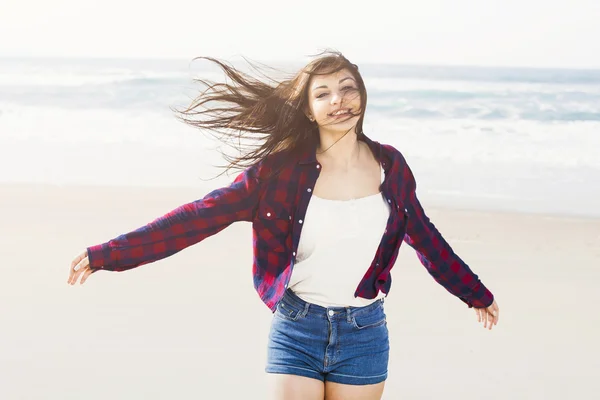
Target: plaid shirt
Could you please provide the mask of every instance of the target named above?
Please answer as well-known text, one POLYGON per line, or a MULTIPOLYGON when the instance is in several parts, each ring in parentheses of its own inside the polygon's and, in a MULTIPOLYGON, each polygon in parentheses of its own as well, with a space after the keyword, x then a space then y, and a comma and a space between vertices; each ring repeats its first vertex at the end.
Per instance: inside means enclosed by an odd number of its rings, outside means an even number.
MULTIPOLYGON (((123 271, 170 256, 222 230, 236 221, 250 221, 253 226, 253 278, 255 288, 263 302, 274 312, 287 287, 295 261, 304 217, 321 168, 313 149, 294 159, 273 155, 240 173, 230 186, 213 191, 201 199, 181 206, 136 230, 87 249, 91 269, 123 271), (275 169, 280 172, 267 179, 275 169)), ((455 253, 426 215, 416 195, 416 182, 410 169, 401 153, 390 145, 383 145, 362 135, 360 139, 367 143, 385 171, 385 179, 380 188, 391 209, 385 232, 371 264, 367 267, 363 278, 357 285, 354 296, 373 299, 380 291, 387 294, 391 285, 391 271, 403 241, 415 249, 420 260, 432 277, 446 289, 469 306, 478 308, 491 306, 493 296, 466 264, 455 253)))

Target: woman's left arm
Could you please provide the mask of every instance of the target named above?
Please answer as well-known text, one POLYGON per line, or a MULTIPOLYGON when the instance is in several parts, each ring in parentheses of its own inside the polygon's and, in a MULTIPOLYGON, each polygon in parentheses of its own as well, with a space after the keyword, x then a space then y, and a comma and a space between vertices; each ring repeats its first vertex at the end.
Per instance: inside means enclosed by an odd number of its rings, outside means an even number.
MULTIPOLYGON (((433 278, 451 293, 456 296, 469 306, 477 309, 478 318, 487 317, 487 313, 497 309, 493 294, 487 289, 477 276, 469 267, 454 251, 425 213, 416 195, 416 182, 412 172, 402 156, 403 167, 401 166, 403 187, 401 188, 403 201, 408 215, 406 232, 404 241, 416 250, 419 259, 433 278), (480 309, 487 311, 483 314, 480 309)), ((497 322, 495 316, 490 322, 490 328, 493 322, 497 322)), ((484 318, 485 325, 488 318, 484 318)))

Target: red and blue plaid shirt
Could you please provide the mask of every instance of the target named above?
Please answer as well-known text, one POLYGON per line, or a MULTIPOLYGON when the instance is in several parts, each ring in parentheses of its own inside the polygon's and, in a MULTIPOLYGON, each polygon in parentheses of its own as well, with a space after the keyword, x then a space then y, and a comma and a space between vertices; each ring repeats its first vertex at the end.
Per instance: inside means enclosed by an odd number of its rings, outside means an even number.
MULTIPOLYGON (((296 158, 272 155, 238 175, 230 186, 213 191, 201 199, 181 206, 137 230, 119 236, 107 242, 87 248, 91 269, 123 271, 168 257, 222 230, 236 221, 248 221, 253 223, 253 272, 254 286, 263 302, 273 311, 285 292, 292 273, 304 218, 321 167, 313 149, 296 158)), ((367 143, 385 171, 385 179, 379 189, 392 208, 385 232, 371 264, 366 267, 364 277, 357 285, 354 296, 371 299, 375 298, 380 291, 387 294, 391 285, 391 272, 403 240, 415 249, 420 260, 432 277, 451 293, 471 307, 489 307, 493 301, 493 296, 466 264, 455 253, 426 215, 416 195, 416 182, 410 169, 401 153, 390 145, 383 145, 362 135, 360 139, 367 143)))

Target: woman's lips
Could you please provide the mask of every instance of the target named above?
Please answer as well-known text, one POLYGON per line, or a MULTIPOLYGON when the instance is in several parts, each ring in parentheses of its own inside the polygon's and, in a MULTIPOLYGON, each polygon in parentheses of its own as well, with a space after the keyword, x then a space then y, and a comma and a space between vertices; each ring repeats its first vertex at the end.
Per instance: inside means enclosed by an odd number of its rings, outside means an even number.
POLYGON ((330 117, 334 118, 338 118, 350 115, 352 115, 352 113, 351 109, 345 109, 346 111, 336 115, 333 113, 329 114, 330 117))

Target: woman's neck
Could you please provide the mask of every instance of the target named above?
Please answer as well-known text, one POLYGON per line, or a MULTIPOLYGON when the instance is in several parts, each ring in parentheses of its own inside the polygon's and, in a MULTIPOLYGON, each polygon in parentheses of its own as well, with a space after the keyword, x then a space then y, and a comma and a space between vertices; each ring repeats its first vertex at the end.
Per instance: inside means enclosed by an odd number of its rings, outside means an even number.
POLYGON ((320 133, 320 145, 317 151, 317 159, 321 162, 325 162, 343 168, 349 168, 357 163, 360 152, 360 144, 356 133, 353 130, 345 134, 343 132, 330 134, 328 133, 320 133))

